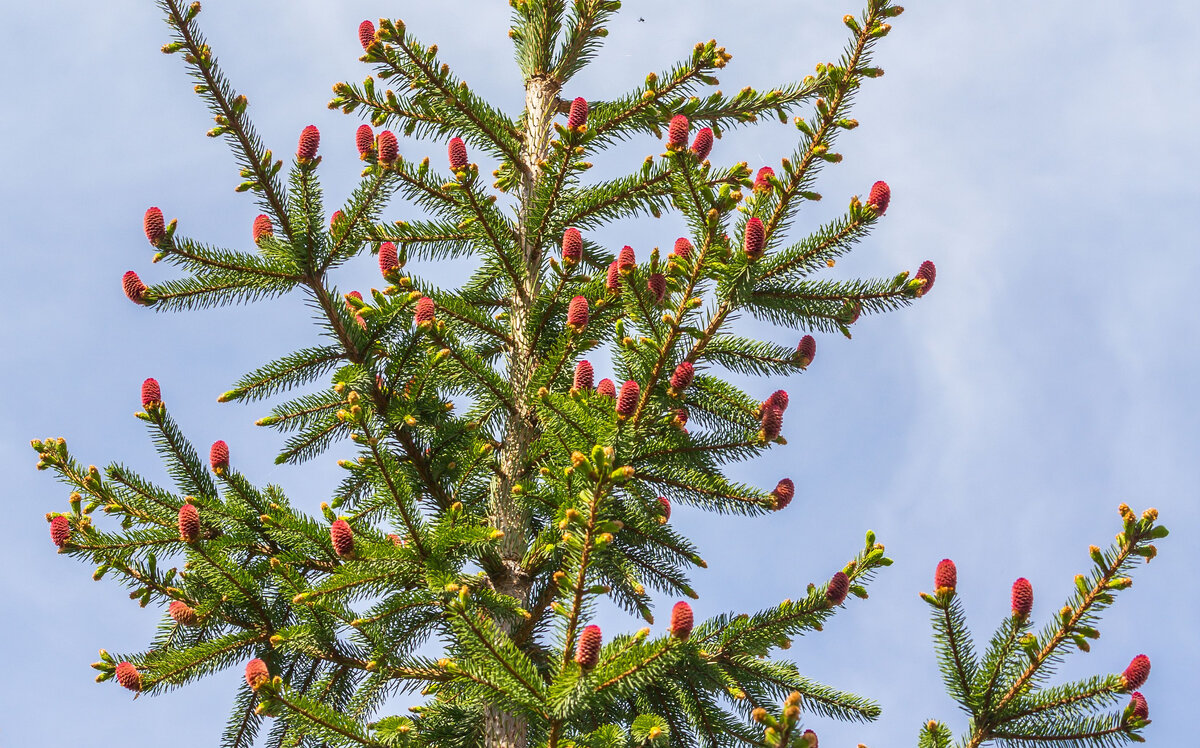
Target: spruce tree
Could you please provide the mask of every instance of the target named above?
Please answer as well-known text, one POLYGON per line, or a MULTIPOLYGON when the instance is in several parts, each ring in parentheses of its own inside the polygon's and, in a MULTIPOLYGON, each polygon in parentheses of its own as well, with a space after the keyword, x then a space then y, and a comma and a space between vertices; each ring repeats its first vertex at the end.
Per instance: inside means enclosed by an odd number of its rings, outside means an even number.
MULTIPOLYGON (((651 597, 694 598, 688 575, 704 560, 669 521, 675 503, 739 516, 785 511, 802 485, 742 485, 722 470, 782 444, 789 396, 781 389, 759 401, 721 375, 796 375, 814 363, 816 340, 806 333, 795 346, 743 337, 729 326, 741 314, 799 331, 849 335, 860 317, 912 304, 935 286, 934 265, 876 279, 834 281, 819 275, 876 227, 888 209, 890 188, 878 181, 839 218, 798 237, 791 232, 823 166, 842 160, 834 148, 862 82, 883 75, 872 54, 903 8, 878 0, 843 21, 851 34, 843 55, 796 83, 727 95, 713 88, 731 56, 713 40, 613 102, 570 96, 572 78, 597 55, 619 1, 513 0, 510 33, 525 91, 525 110, 513 116, 483 101, 398 20, 364 21, 357 31, 372 75, 359 84, 338 83, 329 106, 364 117, 353 138, 365 166, 359 187, 328 219, 318 178, 322 134, 306 126, 289 164, 265 148, 197 25, 200 3, 158 0, 173 36, 162 51, 182 56, 217 124, 208 134, 229 142, 248 192, 264 210, 250 228, 253 247, 223 250, 187 236, 156 207, 143 216, 154 257, 180 268, 181 278, 147 286, 130 270, 122 285, 131 301, 157 311, 180 311, 298 294, 316 310, 321 336, 315 344, 247 373, 220 401, 260 401, 302 388, 257 423, 290 435, 277 461, 291 464, 338 454, 345 477, 317 518, 297 510, 278 486, 253 484, 224 440, 210 446, 208 464, 172 418, 157 380, 144 380, 140 413, 176 485, 159 487, 123 464, 86 468, 59 439, 33 440, 40 462, 72 487, 68 512, 47 514, 53 544, 129 587, 131 599, 163 609, 160 632, 145 652, 100 656, 98 677, 139 693, 164 691, 234 666, 246 673, 220 744, 287 746, 792 746, 816 748, 819 719, 871 720, 881 711, 873 700, 813 681, 775 651, 822 627, 890 561, 872 532, 841 568, 803 570, 825 580, 772 608, 696 621, 682 599, 656 624, 651 597), (792 117, 799 144, 777 167, 756 170, 721 153, 715 141, 731 128, 792 117), (690 227, 668 253, 602 246, 590 237, 600 226, 671 212, 690 227), (655 141, 662 150, 618 179, 588 180, 589 160, 622 140, 655 141), (384 288, 344 293, 329 281, 332 269, 376 256, 384 288), (422 265, 459 256, 477 263, 458 289, 437 288, 420 277, 422 265), (613 636, 590 622, 601 597, 649 625, 613 636), (380 715, 382 702, 402 690, 428 696, 407 716, 380 715), (592 361, 605 352, 622 383, 595 379, 592 361), (431 142, 446 148, 446 161, 406 157, 431 142), (490 184, 472 160, 473 152, 499 163, 490 184), (419 654, 434 638, 445 645, 437 658, 419 654)), ((1153 509, 1139 516, 1121 505, 1122 530, 1109 550, 1091 547, 1091 571, 1076 577, 1077 592, 1035 632, 1032 588, 1024 578, 1013 583, 1012 611, 978 655, 967 628, 952 560, 939 563, 927 601, 945 687, 969 718, 959 739, 937 719, 919 727, 918 746, 1044 745, 1107 746, 1142 740, 1149 659, 1139 654, 1122 673, 1051 686, 1055 665, 1098 635, 1098 616, 1130 582, 1128 573, 1166 533, 1153 509)), ((350 147, 349 126, 332 147, 350 147)))

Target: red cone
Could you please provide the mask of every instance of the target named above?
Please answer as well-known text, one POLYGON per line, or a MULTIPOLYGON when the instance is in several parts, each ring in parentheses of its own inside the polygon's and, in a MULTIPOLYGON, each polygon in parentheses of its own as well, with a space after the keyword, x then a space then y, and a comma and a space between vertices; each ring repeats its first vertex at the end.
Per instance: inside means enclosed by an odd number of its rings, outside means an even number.
POLYGON ((617 400, 616 411, 619 417, 626 418, 632 415, 640 398, 640 388, 637 382, 633 380, 628 380, 622 386, 617 400))
POLYGON ((613 261, 608 268, 606 276, 606 287, 608 291, 615 294, 619 294, 621 288, 619 278, 619 270, 617 261, 613 261))
POLYGON ((568 128, 572 130, 584 126, 587 121, 589 107, 587 100, 581 97, 577 97, 571 102, 568 118, 568 128))
POLYGON ((330 226, 331 232, 336 224, 342 220, 344 214, 341 210, 337 210, 331 215, 330 222, 330 226))
POLYGON ((562 257, 564 262, 568 264, 573 264, 578 262, 582 256, 582 239, 581 234, 577 228, 567 228, 564 232, 562 242, 562 257))
POLYGON ((1134 691, 1131 695, 1131 700, 1129 706, 1131 710, 1131 716, 1139 718, 1142 720, 1148 720, 1148 705, 1144 696, 1139 692, 1134 691))
POLYGON ((1033 592, 1031 584, 1026 578, 1019 578, 1014 583, 1012 587, 1011 600, 1011 606, 1013 615, 1020 618, 1024 618, 1028 616, 1032 610, 1033 600, 1033 592))
POLYGON ((193 542, 198 538, 200 531, 200 523, 198 509, 193 504, 185 503, 180 508, 178 514, 177 523, 180 539, 185 542, 193 542))
POLYGON ((122 278, 122 287, 127 297, 136 304, 145 305, 145 300, 146 286, 140 279, 135 271, 126 271, 122 278))
POLYGON ((935 572, 935 590, 948 589, 952 591, 956 588, 957 578, 957 574, 956 567, 953 561, 949 559, 944 559, 938 563, 935 572))
POLYGON ((149 207, 144 214, 144 230, 147 238, 151 245, 157 247, 166 237, 165 223, 163 215, 161 211, 158 207, 149 207))
POLYGON ((312 124, 304 128, 299 139, 296 155, 297 159, 302 163, 310 161, 315 158, 318 150, 320 139, 320 134, 318 128, 312 124))
POLYGON ((847 596, 850 582, 848 576, 842 571, 838 571, 832 577, 827 587, 826 594, 827 601, 832 605, 839 605, 843 603, 847 596))
POLYGON ((118 683, 125 688, 135 692, 140 692, 142 685, 142 680, 139 671, 129 662, 123 661, 116 666, 115 671, 115 676, 118 683))
POLYGON ((816 349, 816 343, 814 337, 810 335, 805 335, 799 343, 796 350, 797 360, 802 368, 806 368, 811 364, 815 357, 816 349))
POLYGON ((770 395, 760 406, 759 412, 760 416, 768 410, 772 408, 778 409, 782 412, 787 410, 789 403, 789 398, 788 393, 784 390, 777 390, 770 395))
POLYGON ((341 518, 332 523, 330 530, 330 534, 333 547, 335 551, 339 556, 344 558, 352 555, 354 551, 354 536, 353 531, 347 522, 341 518))
POLYGON ((270 681, 270 675, 266 663, 261 659, 255 658, 247 663, 245 670, 245 677, 248 684, 252 689, 256 691, 270 681))
POLYGON ((686 640, 689 637, 693 627, 693 613, 688 603, 684 601, 680 601, 675 604, 673 608, 670 623, 670 633, 673 638, 686 640))
POLYGON ((584 391, 592 389, 594 373, 593 368, 589 361, 585 360, 580 360, 577 364, 575 369, 573 385, 574 389, 584 391))
POLYGON ((678 365, 673 372, 670 381, 670 386, 676 390, 682 390, 690 386, 694 378, 694 365, 689 361, 685 360, 678 365))
POLYGON ((376 31, 373 23, 369 20, 365 20, 359 26, 358 31, 359 41, 365 51, 374 43, 376 31))
POLYGON ((1126 690, 1136 690, 1145 684, 1150 673, 1151 665, 1149 658, 1144 654, 1138 654, 1130 663, 1122 674, 1126 690))
POLYGON ((390 164, 396 161, 398 157, 398 142, 395 135, 390 130, 383 130, 378 137, 378 161, 385 164, 390 164))
POLYGON ((380 246, 378 256, 379 265, 381 272, 385 277, 393 272, 399 270, 399 264, 397 248, 393 242, 383 242, 380 246))
POLYGON ((764 166, 758 170, 754 184, 754 191, 772 191, 772 186, 770 180, 775 174, 772 168, 768 166, 764 166))
POLYGON ((144 409, 150 407, 152 404, 161 402, 161 393, 159 383, 153 378, 148 378, 142 383, 141 394, 141 401, 144 409))
POLYGON ((768 441, 773 441, 778 438, 781 432, 783 420, 783 411, 776 407, 769 407, 764 409, 761 419, 761 425, 764 438, 768 441))
POLYGON ((577 333, 582 332, 587 326, 589 319, 589 311, 588 300, 582 296, 575 296, 569 303, 567 318, 567 327, 577 333))
POLYGON ((210 454, 210 462, 212 469, 216 472, 222 471, 228 468, 229 462, 229 448, 225 441, 219 440, 211 445, 210 454))
POLYGON ((690 257, 693 247, 692 243, 687 238, 681 237, 674 242, 673 254, 681 258, 686 258, 690 257))
POLYGON ((757 217, 753 217, 748 220, 745 228, 744 245, 744 251, 747 257, 752 261, 759 259, 762 255, 765 244, 765 230, 762 221, 757 217))
POLYGON ((622 249, 619 254, 617 262, 619 272, 623 274, 629 273, 636 265, 636 260, 634 251, 631 246, 626 245, 622 249))
POLYGON ((877 181, 873 185, 870 191, 867 204, 874 209, 876 214, 882 216, 887 210, 890 200, 890 189, 886 182, 882 181, 877 181))
POLYGON ((451 169, 457 171, 463 168, 467 165, 468 158, 467 151, 464 141, 458 137, 454 137, 449 141, 448 148, 448 156, 451 169))
POLYGON ((691 150, 696 153, 698 160, 702 161, 706 160, 711 152, 713 144, 713 131, 709 127, 704 127, 698 131, 696 136, 691 146, 691 150))
POLYGON ((679 408, 674 411, 673 423, 685 433, 687 433, 686 425, 689 419, 689 411, 685 408, 679 408))
POLYGON ((436 308, 435 302, 427 296, 423 296, 417 302, 414 317, 415 323, 419 325, 428 322, 433 322, 436 308))
POLYGON ((177 623, 183 626, 192 627, 196 626, 199 620, 195 610, 182 601, 171 601, 168 611, 171 618, 177 623))
POLYGON ((616 391, 615 386, 611 379, 602 378, 596 387, 596 393, 601 396, 616 398, 616 391))
POLYGON ((361 156, 365 156, 373 149, 375 142, 375 136, 371 126, 367 124, 363 124, 358 127, 356 131, 355 141, 356 147, 361 156))
POLYGON ((50 527, 50 533, 52 541, 56 547, 61 548, 68 542, 71 532, 70 523, 67 517, 60 515, 55 517, 51 520, 50 527))
POLYGON ((671 514, 671 505, 669 500, 665 496, 660 496, 656 498, 662 510, 661 514, 664 521, 669 521, 671 514))
POLYGON ((689 119, 681 114, 673 117, 670 121, 668 129, 668 147, 676 149, 681 149, 685 147, 690 127, 689 119))
POLYGON ((252 226, 252 239, 257 245, 263 238, 273 236, 273 227, 270 218, 265 214, 260 214, 254 220, 252 226))
POLYGON ((933 262, 927 260, 922 263, 917 272, 915 277, 922 279, 926 282, 917 292, 917 296, 925 296, 932 288, 936 278, 936 268, 933 262))
POLYGON ((602 641, 602 635, 600 627, 595 625, 589 625, 584 628, 579 636, 575 658, 575 662, 585 669, 589 669, 595 666, 598 662, 599 653, 602 641))
POLYGON ((806 729, 802 735, 802 738, 806 739, 807 744, 806 748, 819 748, 819 743, 817 734, 812 729, 806 729))
POLYGON ((661 273, 652 273, 647 280, 647 289, 654 299, 656 304, 660 304, 664 300, 666 289, 666 281, 665 276, 661 273))
MULTIPOLYGON (((361 302, 363 299, 361 292, 357 291, 352 291, 345 295, 354 298, 361 302)), ((354 312, 355 308, 348 299, 345 302, 346 309, 350 312, 354 312)))
POLYGON ((786 508, 790 503, 794 497, 795 491, 794 484, 791 479, 786 478, 780 480, 775 489, 770 493, 774 500, 772 509, 776 511, 786 508))

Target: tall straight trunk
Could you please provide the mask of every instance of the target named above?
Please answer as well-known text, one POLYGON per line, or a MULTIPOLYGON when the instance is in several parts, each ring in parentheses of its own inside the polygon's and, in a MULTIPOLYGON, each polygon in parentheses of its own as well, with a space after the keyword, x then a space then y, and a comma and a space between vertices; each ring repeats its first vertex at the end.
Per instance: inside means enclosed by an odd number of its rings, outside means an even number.
MULTIPOLYGON (((499 548, 504 570, 493 575, 492 582, 497 591, 515 597, 524 607, 528 602, 531 580, 523 571, 521 563, 528 544, 528 516, 513 500, 512 489, 528 472, 528 450, 538 434, 532 407, 534 394, 529 391, 537 363, 534 359, 530 318, 540 285, 541 247, 536 245, 529 223, 529 210, 541 173, 537 165, 548 155, 553 118, 557 112, 559 84, 547 76, 535 76, 526 82, 526 102, 521 164, 523 175, 520 191, 519 232, 524 278, 511 294, 510 321, 513 344, 508 356, 508 374, 514 395, 516 411, 507 421, 500 456, 500 474, 492 485, 490 514, 493 525, 505 533, 499 548)), ((527 728, 523 718, 506 710, 501 703, 487 707, 484 724, 484 743, 487 748, 527 748, 527 728)))

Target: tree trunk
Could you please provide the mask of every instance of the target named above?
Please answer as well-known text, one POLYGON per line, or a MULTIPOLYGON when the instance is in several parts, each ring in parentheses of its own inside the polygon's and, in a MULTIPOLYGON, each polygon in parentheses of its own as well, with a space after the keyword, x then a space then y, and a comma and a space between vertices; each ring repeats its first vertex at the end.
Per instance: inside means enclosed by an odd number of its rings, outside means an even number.
MULTIPOLYGON (((535 246, 528 220, 528 209, 541 174, 537 164, 547 157, 553 118, 557 112, 559 84, 546 76, 535 76, 526 82, 526 103, 521 163, 523 177, 520 192, 519 234, 525 278, 511 293, 510 324, 513 344, 508 356, 508 372, 517 411, 508 418, 499 458, 500 475, 492 482, 491 523, 505 534, 498 547, 505 571, 493 574, 492 583, 496 591, 515 597, 523 606, 527 605, 532 580, 525 574, 521 563, 528 544, 528 515, 513 500, 512 489, 529 471, 528 451, 538 432, 533 413, 533 393, 529 391, 536 367, 532 349, 531 315, 540 284, 541 246, 535 246)), ((527 730, 524 718, 506 711, 502 704, 487 707, 484 723, 484 745, 488 748, 527 748, 527 730)))

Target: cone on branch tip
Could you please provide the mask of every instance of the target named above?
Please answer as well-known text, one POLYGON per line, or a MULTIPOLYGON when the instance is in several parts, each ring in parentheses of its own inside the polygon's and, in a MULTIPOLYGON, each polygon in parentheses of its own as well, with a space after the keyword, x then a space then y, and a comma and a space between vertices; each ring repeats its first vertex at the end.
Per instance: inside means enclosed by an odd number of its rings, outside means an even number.
POLYGON ((780 408, 771 407, 765 409, 761 418, 761 435, 767 441, 773 441, 779 437, 782 429, 783 421, 783 412, 780 408))
POLYGON ((775 391, 765 400, 760 404, 759 411, 760 416, 768 410, 773 408, 781 411, 786 411, 790 402, 788 394, 785 390, 780 389, 775 391))
POLYGON ((640 395, 640 388, 638 383, 633 380, 627 380, 622 386, 616 404, 616 412, 619 418, 627 418, 632 415, 637 405, 640 395))
POLYGON ((184 542, 191 543, 198 539, 200 532, 200 522, 198 509, 195 505, 188 503, 184 503, 180 508, 178 512, 177 523, 180 539, 184 542))
POLYGON ((180 625, 188 627, 193 627, 197 625, 199 620, 195 610, 184 602, 180 601, 172 601, 168 609, 169 615, 174 621, 180 625))
POLYGON ((1149 715, 1148 710, 1148 703, 1144 696, 1139 692, 1136 691, 1131 694, 1131 698, 1127 708, 1129 711, 1130 716, 1143 720, 1148 720, 1149 715))
POLYGON ((1140 654, 1133 658, 1122 674, 1122 679, 1124 686, 1124 690, 1129 691, 1138 689, 1145 684, 1150 673, 1151 667, 1150 659, 1144 654, 1140 654))
POLYGON ((685 360, 678 365, 673 372, 670 381, 671 388, 676 391, 681 391, 691 385, 694 379, 695 372, 693 363, 685 360))
POLYGON ((680 150, 686 147, 690 126, 689 119, 684 115, 680 114, 674 116, 670 121, 668 128, 668 140, 667 145, 669 150, 680 150))
POLYGON ((675 604, 672 610, 669 632, 672 637, 676 639, 687 640, 693 628, 693 613, 689 604, 683 600, 675 604))
POLYGON ((874 211, 876 215, 881 216, 886 212, 890 201, 890 189, 886 182, 882 181, 878 181, 873 184, 869 194, 867 203, 874 211))
POLYGON ((602 633, 600 627, 596 625, 588 625, 581 631, 577 644, 575 661, 582 669, 590 669, 598 663, 599 654, 602 642, 602 633))
MULTIPOLYGON (((357 128, 355 138, 356 148, 360 155, 360 157, 364 157, 371 152, 375 143, 375 135, 370 125, 366 124, 362 124, 357 128)), ((375 33, 372 28, 372 35, 375 33)))
POLYGON ((831 605, 836 606, 842 604, 846 598, 849 590, 849 578, 844 571, 838 571, 832 577, 827 586, 826 595, 827 600, 831 605))
POLYGON ((657 500, 661 509, 661 518, 664 523, 670 520, 671 512, 671 505, 669 499, 663 496, 658 496, 657 500))
POLYGON ((616 392, 615 385, 611 379, 602 378, 596 387, 596 393, 601 396, 615 398, 616 396, 616 392))
POLYGON ((157 207, 149 207, 144 214, 144 232, 150 244, 155 247, 158 247, 166 237, 166 230, 165 223, 162 211, 157 207))
POLYGON ((361 302, 363 299, 361 292, 354 290, 356 291, 351 291, 346 294, 347 298, 344 303, 348 312, 353 312, 357 309, 349 300, 349 298, 353 298, 361 302))
POLYGON ((304 128, 299 138, 296 154, 297 160, 301 163, 307 163, 313 160, 316 156, 319 147, 320 139, 320 134, 318 128, 312 124, 304 128))
POLYGON ((143 305, 147 304, 145 296, 147 289, 145 285, 140 279, 136 272, 131 270, 126 272, 122 278, 122 285, 125 295, 136 304, 143 305))
POLYGON ((795 489, 793 481, 789 478, 785 478, 780 480, 775 488, 771 493, 773 501, 771 508, 776 511, 782 510, 788 506, 794 497, 795 489))
POLYGON ((770 180, 775 174, 772 168, 768 166, 764 166, 758 170, 755 178, 753 190, 763 192, 770 192, 773 188, 770 180))
POLYGON ((152 378, 148 378, 143 381, 141 388, 141 401, 143 408, 147 409, 161 403, 161 393, 160 386, 156 379, 152 378))
POLYGON ((801 368, 806 368, 815 360, 816 346, 815 338, 811 335, 805 335, 800 341, 796 350, 796 358, 801 368))
POLYGON ((713 131, 708 127, 704 127, 699 130, 696 135, 691 146, 691 150, 695 153, 699 161, 703 161, 707 159, 711 152, 713 145, 713 131))
POLYGON ((576 365, 574 373, 573 388, 579 391, 592 390, 594 373, 593 368, 589 361, 585 360, 580 360, 576 365))
POLYGON ((330 532, 331 541, 334 549, 338 556, 345 558, 349 557, 353 555, 355 542, 353 530, 347 522, 341 518, 331 523, 330 532))
POLYGON ((265 214, 260 214, 254 220, 252 226, 252 239, 256 245, 263 239, 273 236, 273 226, 269 216, 265 214))
POLYGON ((647 279, 647 289, 656 304, 661 304, 665 298, 666 290, 666 277, 661 273, 652 273, 647 279))
POLYGON ((575 265, 582 257, 582 237, 579 230, 574 227, 565 229, 562 240, 562 258, 564 263, 568 265, 575 265))
POLYGON ((676 256, 685 259, 690 257, 693 247, 692 243, 685 237, 680 237, 675 241, 672 253, 676 256))
POLYGON ((142 680, 141 675, 135 666, 126 661, 118 663, 115 669, 115 676, 118 683, 126 689, 136 692, 140 692, 142 687, 142 680))
POLYGON ((369 20, 363 20, 359 26, 358 33, 360 44, 365 51, 374 43, 376 34, 375 25, 369 20))
POLYGON ((390 130, 383 130, 379 135, 377 140, 378 148, 378 160, 382 163, 387 164, 391 164, 397 160, 399 154, 398 147, 398 142, 396 137, 390 130))
POLYGON ((634 250, 631 246, 625 245, 620 252, 617 261, 617 265, 618 271, 622 274, 627 274, 631 272, 636 265, 636 259, 634 250))
POLYGON ((430 297, 424 296, 417 301, 414 316, 414 320, 417 325, 433 322, 435 316, 436 306, 435 302, 430 297))
POLYGON ((934 588, 940 595, 944 590, 952 593, 955 591, 957 582, 957 572, 956 567, 953 561, 949 559, 944 559, 937 564, 935 571, 934 588))
POLYGON ((378 256, 379 265, 382 275, 386 278, 400 269, 397 249, 394 243, 390 242, 383 242, 380 246, 378 256))
POLYGON ((1012 612, 1015 617, 1023 619, 1029 616, 1031 612, 1033 603, 1033 592, 1031 584, 1027 579, 1022 577, 1017 579, 1012 586, 1011 603, 1012 612))
POLYGON ((762 256, 765 244, 765 230, 762 221, 757 217, 753 217, 748 220, 745 228, 744 243, 744 252, 747 258, 752 261, 756 261, 762 256))
POLYGON ((578 334, 582 332, 586 329, 589 319, 589 311, 588 300, 583 296, 576 296, 571 299, 569 304, 567 316, 567 328, 578 334))
POLYGON ((213 471, 219 475, 228 469, 230 456, 227 443, 223 440, 218 440, 211 445, 210 452, 210 464, 213 471))
POLYGON ((917 297, 925 296, 933 287, 936 277, 936 267, 932 261, 926 260, 920 266, 915 277, 924 281, 924 284, 917 290, 917 297))
POLYGON ((268 668, 265 662, 262 659, 256 658, 248 662, 245 668, 245 678, 247 683, 252 690, 257 691, 271 680, 268 668))
POLYGON ((567 127, 571 130, 576 130, 586 125, 589 109, 587 100, 581 97, 577 97, 570 104, 567 127))
POLYGON ((620 293, 619 267, 618 262, 614 260, 608 267, 606 275, 606 289, 611 293, 616 294, 620 293))
POLYGON ((450 166, 452 170, 457 171, 461 170, 467 165, 468 157, 466 146, 463 140, 458 137, 454 137, 449 141, 448 148, 448 157, 450 166))
POLYGON ((56 547, 61 548, 65 546, 70 537, 71 532, 70 523, 66 516, 59 515, 54 517, 50 523, 50 533, 52 541, 56 547))

